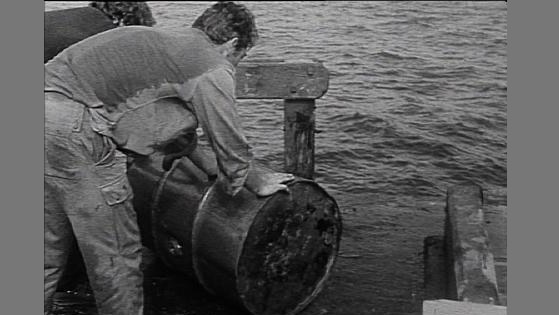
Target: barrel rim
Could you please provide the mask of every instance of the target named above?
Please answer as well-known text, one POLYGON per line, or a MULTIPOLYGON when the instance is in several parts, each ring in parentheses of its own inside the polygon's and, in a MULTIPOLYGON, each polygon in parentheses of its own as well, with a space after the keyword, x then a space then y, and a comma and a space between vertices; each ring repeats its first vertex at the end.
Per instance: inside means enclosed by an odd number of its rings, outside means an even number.
POLYGON ((152 201, 150 205, 151 225, 151 234, 153 241, 154 250, 163 261, 167 265, 172 265, 165 254, 165 250, 161 248, 158 240, 159 222, 159 216, 155 215, 161 211, 158 205, 166 183, 168 179, 173 173, 177 167, 179 163, 175 162, 176 163, 172 163, 171 168, 163 173, 160 177, 153 192, 153 196, 151 199, 152 201))
POLYGON ((206 290, 212 294, 216 295, 215 291, 208 286, 205 281, 202 273, 199 267, 198 255, 194 254, 195 249, 198 242, 199 229, 201 217, 200 215, 201 211, 206 204, 210 194, 212 192, 216 189, 217 181, 215 181, 204 193, 198 205, 194 219, 193 224, 191 235, 192 255, 191 254, 192 264, 196 277, 198 281, 206 290))
MULTIPOLYGON (((171 168, 167 171, 162 172, 154 190, 151 204, 150 205, 151 212, 150 214, 152 218, 151 223, 151 236, 153 240, 154 249, 158 255, 167 266, 171 266, 175 265, 168 259, 167 251, 161 247, 159 241, 160 221, 157 219, 161 216, 155 215, 162 211, 159 206, 160 201, 166 185, 168 182, 169 177, 171 177, 182 162, 181 160, 177 160, 172 163, 171 168)), ((210 190, 214 186, 213 184, 206 187, 200 202, 195 210, 196 212, 193 224, 193 231, 195 226, 195 221, 200 211, 201 202, 205 200, 210 190)), ((194 263, 195 262, 191 259, 192 268, 199 283, 202 284, 204 288, 213 294, 216 294, 206 286, 200 279, 200 274, 194 263)), ((194 240, 194 234, 191 230, 191 248, 193 248, 194 240)), ((169 231, 166 231, 166 235, 170 235, 169 231)))

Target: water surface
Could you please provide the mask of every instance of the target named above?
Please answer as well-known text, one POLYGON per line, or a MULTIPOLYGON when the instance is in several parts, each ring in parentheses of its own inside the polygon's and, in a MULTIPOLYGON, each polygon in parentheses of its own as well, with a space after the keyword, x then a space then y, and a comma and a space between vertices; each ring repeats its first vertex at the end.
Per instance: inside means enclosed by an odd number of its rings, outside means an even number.
MULTIPOLYGON (((340 257, 322 294, 303 314, 420 314, 423 297, 423 238, 443 233, 445 191, 450 186, 462 183, 476 183, 487 189, 507 187, 507 2, 423 2, 311 1, 305 2, 244 2, 256 15, 261 39, 246 59, 279 58, 286 59, 320 59, 331 73, 328 93, 317 101, 316 124, 321 133, 316 134, 316 179, 338 202, 344 216, 344 232, 340 257)), ((238 104, 247 135, 257 156, 279 169, 282 165, 283 123, 282 101, 264 101, 244 100, 238 104)), ((189 26, 210 2, 148 2, 158 23, 156 27, 166 29, 189 26)), ((87 2, 46 2, 46 10, 84 6, 87 2)), ((169 311, 171 306, 160 314, 192 314, 186 309, 169 311)))

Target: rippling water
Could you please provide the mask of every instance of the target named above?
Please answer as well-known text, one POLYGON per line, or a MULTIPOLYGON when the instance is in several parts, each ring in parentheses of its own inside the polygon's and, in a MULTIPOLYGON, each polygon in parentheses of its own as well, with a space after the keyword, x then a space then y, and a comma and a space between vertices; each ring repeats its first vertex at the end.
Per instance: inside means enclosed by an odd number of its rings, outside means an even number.
MULTIPOLYGON (((507 2, 407 2, 326 1, 322 2, 245 2, 256 16, 261 39, 247 59, 275 58, 290 59, 320 59, 331 73, 328 93, 317 101, 316 124, 321 133, 316 135, 316 178, 337 200, 344 214, 344 234, 341 251, 354 258, 339 258, 325 291, 303 314, 420 314, 423 291, 422 243, 424 236, 442 234, 445 190, 453 184, 472 182, 487 188, 504 188, 507 181, 507 2)), ((238 103, 244 125, 257 157, 280 169, 282 164, 283 122, 282 101, 246 101, 238 103)), ((189 25, 211 3, 197 2, 148 2, 158 23, 156 28, 169 29, 189 25)), ((83 6, 86 2, 46 2, 46 10, 83 6)))

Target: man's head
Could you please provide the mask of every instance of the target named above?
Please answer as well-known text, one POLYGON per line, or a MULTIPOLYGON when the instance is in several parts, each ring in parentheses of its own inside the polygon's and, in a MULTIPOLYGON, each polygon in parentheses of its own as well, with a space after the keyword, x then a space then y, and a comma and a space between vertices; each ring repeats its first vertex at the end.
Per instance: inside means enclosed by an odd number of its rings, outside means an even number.
POLYGON ((258 34, 253 14, 243 5, 228 2, 220 1, 208 9, 200 16, 195 21, 192 26, 203 31, 215 44, 220 45, 224 48, 228 59, 235 65, 246 55, 247 50, 254 46, 258 38, 258 34))
POLYGON ((113 22, 116 26, 137 25, 152 26, 156 24, 149 7, 145 2, 120 2, 98 1, 93 1, 88 5, 98 9, 107 15, 113 22))

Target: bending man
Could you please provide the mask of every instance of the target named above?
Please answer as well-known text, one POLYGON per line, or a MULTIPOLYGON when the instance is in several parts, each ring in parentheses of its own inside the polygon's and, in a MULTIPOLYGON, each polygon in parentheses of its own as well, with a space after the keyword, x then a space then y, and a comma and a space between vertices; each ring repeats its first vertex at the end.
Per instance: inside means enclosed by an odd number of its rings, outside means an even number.
POLYGON ((256 42, 257 32, 253 16, 244 6, 228 2, 220 2, 207 10, 196 20, 192 28, 170 33, 144 26, 130 26, 111 30, 90 37, 64 50, 45 65, 45 314, 49 311, 53 294, 64 267, 74 234, 83 257, 100 314, 143 314, 142 274, 139 268, 141 243, 135 213, 131 205, 132 192, 126 176, 127 155, 150 155, 157 152, 200 156, 186 148, 196 128, 200 126, 208 138, 216 158, 217 183, 233 196, 245 186, 262 197, 287 188, 283 183, 294 178, 292 174, 278 173, 259 174, 252 171, 252 156, 250 147, 243 133, 235 106, 235 83, 234 68, 256 42))

